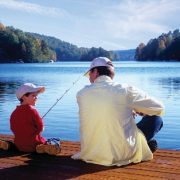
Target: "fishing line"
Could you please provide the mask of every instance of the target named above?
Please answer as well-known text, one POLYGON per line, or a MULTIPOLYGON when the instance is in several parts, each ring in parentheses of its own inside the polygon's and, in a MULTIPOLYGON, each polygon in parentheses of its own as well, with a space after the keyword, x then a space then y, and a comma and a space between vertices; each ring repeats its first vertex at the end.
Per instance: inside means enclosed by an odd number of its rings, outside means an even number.
POLYGON ((82 76, 81 74, 77 79, 77 80, 73 82, 71 87, 65 90, 65 91, 61 96, 61 97, 56 100, 56 101, 49 109, 42 117, 42 120, 52 109, 64 96, 75 84, 79 81, 82 76))

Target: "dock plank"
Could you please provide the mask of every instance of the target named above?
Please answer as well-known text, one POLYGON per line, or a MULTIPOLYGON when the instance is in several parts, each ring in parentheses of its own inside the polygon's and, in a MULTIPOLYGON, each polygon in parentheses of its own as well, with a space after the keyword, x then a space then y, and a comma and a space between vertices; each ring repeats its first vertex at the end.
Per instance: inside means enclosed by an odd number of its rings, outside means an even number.
MULTIPOLYGON (((3 180, 19 179, 17 180, 26 179, 34 179, 47 180, 51 179, 55 180, 76 179, 80 179, 109 180, 117 180, 115 179, 124 180, 161 180, 167 179, 180 180, 180 151, 177 151, 161 149, 155 152, 153 160, 136 164, 132 164, 127 166, 119 167, 115 166, 111 167, 102 166, 83 162, 83 161, 71 159, 71 155, 75 153, 80 150, 80 142, 65 141, 61 141, 62 152, 56 156, 52 156, 44 154, 28 153, 15 152, 7 151, 0 150, 0 179, 3 180)), ((0 139, 13 140, 13 136, 7 135, 0 135, 0 139)))

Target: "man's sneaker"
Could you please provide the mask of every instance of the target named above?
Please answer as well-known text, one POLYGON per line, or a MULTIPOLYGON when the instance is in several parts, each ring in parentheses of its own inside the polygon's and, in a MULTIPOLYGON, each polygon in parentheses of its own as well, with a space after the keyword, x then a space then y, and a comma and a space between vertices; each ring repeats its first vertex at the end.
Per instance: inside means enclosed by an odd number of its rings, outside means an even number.
POLYGON ((149 141, 148 144, 149 147, 152 153, 153 153, 158 149, 158 145, 156 140, 154 139, 153 139, 149 141))
POLYGON ((10 148, 10 144, 7 142, 3 140, 0 140, 0 149, 7 150, 10 148))

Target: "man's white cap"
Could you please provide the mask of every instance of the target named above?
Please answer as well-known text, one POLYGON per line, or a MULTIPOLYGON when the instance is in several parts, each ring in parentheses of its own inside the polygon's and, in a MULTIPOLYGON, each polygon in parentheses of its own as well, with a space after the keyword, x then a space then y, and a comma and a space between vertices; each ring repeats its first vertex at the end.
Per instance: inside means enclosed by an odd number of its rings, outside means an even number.
POLYGON ((94 59, 93 59, 89 69, 88 70, 84 75, 87 76, 89 75, 89 72, 92 68, 97 67, 103 66, 112 68, 113 70, 114 68, 114 67, 111 60, 106 57, 98 57, 94 59))
POLYGON ((16 94, 17 98, 20 100, 24 94, 25 95, 27 93, 34 93, 32 92, 43 93, 45 91, 45 87, 43 86, 35 86, 34 84, 30 83, 26 83, 24 84, 17 89, 16 94))

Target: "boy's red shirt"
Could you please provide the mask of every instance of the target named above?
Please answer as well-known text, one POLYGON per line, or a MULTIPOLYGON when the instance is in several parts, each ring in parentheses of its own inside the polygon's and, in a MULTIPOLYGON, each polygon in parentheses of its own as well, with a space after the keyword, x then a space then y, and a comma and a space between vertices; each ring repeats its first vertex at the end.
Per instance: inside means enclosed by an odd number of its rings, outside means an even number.
POLYGON ((20 151, 29 152, 33 152, 36 150, 36 146, 39 144, 44 144, 46 141, 46 139, 39 134, 43 131, 44 124, 43 126, 43 121, 38 112, 33 106, 27 105, 20 105, 15 109, 11 115, 10 122, 10 126, 15 136, 14 142, 16 146, 20 151))

